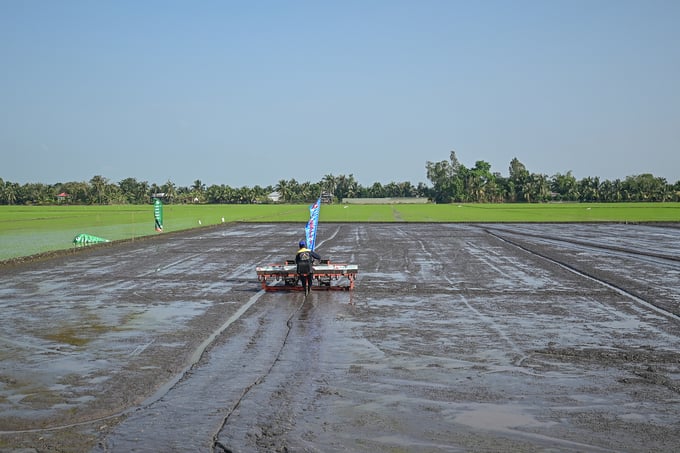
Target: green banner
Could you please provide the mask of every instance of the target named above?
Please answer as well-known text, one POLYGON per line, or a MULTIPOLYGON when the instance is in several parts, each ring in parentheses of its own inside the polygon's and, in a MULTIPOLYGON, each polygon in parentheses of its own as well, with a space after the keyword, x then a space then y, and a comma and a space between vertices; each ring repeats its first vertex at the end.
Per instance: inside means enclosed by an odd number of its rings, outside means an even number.
POLYGON ((154 211, 155 229, 158 233, 163 231, 163 205, 160 199, 154 197, 154 211))

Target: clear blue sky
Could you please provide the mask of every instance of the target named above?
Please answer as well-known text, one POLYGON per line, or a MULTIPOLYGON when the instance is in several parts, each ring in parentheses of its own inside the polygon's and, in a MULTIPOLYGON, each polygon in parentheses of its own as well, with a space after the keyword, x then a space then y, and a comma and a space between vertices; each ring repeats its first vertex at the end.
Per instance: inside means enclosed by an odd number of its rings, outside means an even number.
POLYGON ((446 160, 453 149, 462 163, 471 168, 478 159, 490 162, 493 171, 507 176, 510 161, 516 156, 531 172, 549 175, 571 171, 579 179, 590 175, 610 180, 643 173, 663 177, 672 183, 680 179, 680 1, 573 0, 441 1, 195 1, 0 0, 0 178, 18 183, 88 181, 97 174, 115 183, 127 177, 159 184, 170 180, 179 186, 190 186, 197 179, 208 185, 224 183, 233 187, 275 185, 281 179, 316 182, 326 175, 353 174, 362 185, 406 181, 427 183, 425 162, 446 160))

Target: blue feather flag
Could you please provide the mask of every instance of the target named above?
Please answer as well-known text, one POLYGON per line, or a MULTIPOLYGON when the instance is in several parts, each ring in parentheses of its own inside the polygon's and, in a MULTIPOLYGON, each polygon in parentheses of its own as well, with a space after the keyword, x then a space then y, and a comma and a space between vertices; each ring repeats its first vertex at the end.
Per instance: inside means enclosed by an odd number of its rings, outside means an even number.
POLYGON ((310 211, 310 218, 305 228, 306 240, 307 246, 310 250, 314 250, 319 217, 319 213, 321 204, 321 197, 319 197, 318 200, 309 207, 310 211))

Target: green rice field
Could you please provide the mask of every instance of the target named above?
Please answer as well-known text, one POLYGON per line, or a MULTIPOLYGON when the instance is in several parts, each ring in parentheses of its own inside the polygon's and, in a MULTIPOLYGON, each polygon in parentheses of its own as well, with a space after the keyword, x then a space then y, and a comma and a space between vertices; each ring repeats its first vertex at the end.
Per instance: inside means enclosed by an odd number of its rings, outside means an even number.
MULTIPOLYGON (((382 204, 375 205, 343 204, 321 205, 320 222, 473 222, 484 223, 507 222, 605 222, 628 223, 657 222, 680 222, 680 203, 623 203, 603 204, 556 203, 548 204, 382 204)), ((154 230, 153 205, 117 205, 113 206, 0 206, 0 260, 4 260, 74 247, 73 240, 77 234, 86 233, 112 241, 159 234, 154 230)), ((164 233, 232 222, 300 222, 301 231, 309 217, 308 205, 164 205, 164 233)))

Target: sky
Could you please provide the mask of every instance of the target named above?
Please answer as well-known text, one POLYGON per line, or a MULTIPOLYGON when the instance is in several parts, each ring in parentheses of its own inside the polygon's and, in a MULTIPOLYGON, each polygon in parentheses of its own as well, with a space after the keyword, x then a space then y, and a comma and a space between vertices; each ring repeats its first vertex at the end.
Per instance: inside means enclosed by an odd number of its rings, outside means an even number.
POLYGON ((589 177, 612 180, 649 172, 674 184, 680 175, 680 1, 645 0, 484 0, 200 1, 146 0, 0 0, 0 179, 20 183, 84 182, 99 174, 114 184, 128 177, 161 185, 169 181, 179 186, 225 184, 233 187, 274 186, 282 179, 316 183, 328 175, 352 175, 361 184, 404 182, 429 184, 425 163, 447 160, 452 149, 466 168, 481 160, 491 164, 491 171, 507 176, 510 162, 515 157, 531 172, 550 176, 571 172, 578 179, 589 177))

